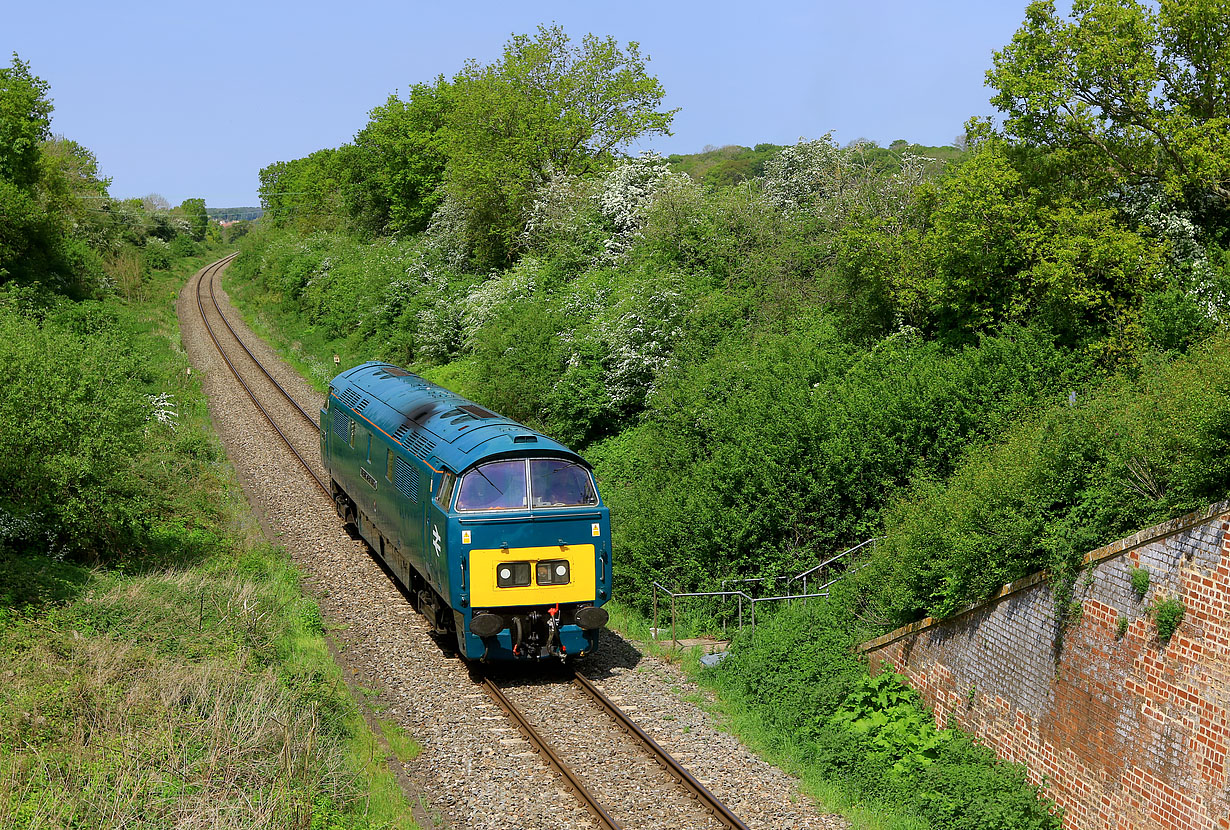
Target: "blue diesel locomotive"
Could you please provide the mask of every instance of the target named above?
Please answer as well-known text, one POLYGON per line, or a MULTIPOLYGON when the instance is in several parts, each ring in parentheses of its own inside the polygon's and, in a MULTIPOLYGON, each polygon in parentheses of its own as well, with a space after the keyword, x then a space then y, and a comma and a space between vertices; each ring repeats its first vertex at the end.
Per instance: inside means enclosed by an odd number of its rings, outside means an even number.
POLYGON ((597 491, 591 469, 576 453, 543 435, 492 412, 396 366, 371 361, 334 377, 320 420, 321 453, 339 516, 351 523, 402 584, 414 604, 438 633, 455 635, 459 652, 467 658, 495 660, 578 656, 595 647, 600 629, 606 624, 612 577, 609 513, 597 491))

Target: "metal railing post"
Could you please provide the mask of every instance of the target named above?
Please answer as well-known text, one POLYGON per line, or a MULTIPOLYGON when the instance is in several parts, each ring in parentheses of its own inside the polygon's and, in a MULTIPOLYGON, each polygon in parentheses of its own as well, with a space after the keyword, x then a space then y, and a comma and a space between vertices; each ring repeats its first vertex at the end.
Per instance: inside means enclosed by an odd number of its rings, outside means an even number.
POLYGON ((671 648, 676 649, 678 645, 676 635, 676 596, 673 592, 671 595, 672 602, 671 603, 671 648))
POLYGON ((657 640, 658 603, 657 592, 658 586, 655 580, 652 587, 653 589, 653 624, 651 632, 651 639, 657 640))

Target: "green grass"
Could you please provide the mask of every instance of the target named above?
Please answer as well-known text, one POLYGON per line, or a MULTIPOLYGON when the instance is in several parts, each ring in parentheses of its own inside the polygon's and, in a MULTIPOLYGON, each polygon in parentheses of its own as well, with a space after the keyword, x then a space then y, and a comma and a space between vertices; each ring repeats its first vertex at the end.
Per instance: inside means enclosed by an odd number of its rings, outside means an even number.
POLYGON ((400 726, 390 720, 380 719, 378 722, 381 733, 394 757, 401 763, 406 763, 418 757, 422 750, 421 746, 402 730, 400 726))
POLYGON ((389 722, 376 735, 368 728, 361 694, 351 692, 330 653, 319 608, 301 589, 299 574, 284 550, 265 544, 221 448, 210 430, 205 402, 180 345, 173 301, 185 275, 220 253, 180 261, 179 273, 150 274, 142 302, 122 307, 119 312, 132 337, 155 343, 148 366, 153 382, 175 393, 179 415, 174 433, 150 441, 139 461, 144 487, 174 488, 161 499, 149 499, 151 515, 138 549, 109 551, 102 564, 89 567, 36 550, 0 550, 0 828, 127 827, 311 828, 315 830, 415 828, 409 804, 389 769, 389 756, 409 761, 417 750, 412 740, 389 722))

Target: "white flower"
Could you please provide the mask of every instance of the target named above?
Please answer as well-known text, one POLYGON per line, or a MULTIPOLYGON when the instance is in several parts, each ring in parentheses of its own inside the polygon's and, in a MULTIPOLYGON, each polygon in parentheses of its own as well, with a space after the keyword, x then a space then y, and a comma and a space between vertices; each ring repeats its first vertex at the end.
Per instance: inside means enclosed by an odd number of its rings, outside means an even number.
POLYGON ((624 163, 607 175, 597 199, 600 211, 614 227, 614 233, 604 242, 608 259, 617 259, 629 250, 641 235, 646 216, 660 194, 670 186, 692 186, 690 177, 671 172, 662 157, 651 151, 646 151, 638 158, 624 163))
MULTIPOLYGON (((174 397, 169 393, 162 393, 157 395, 147 395, 151 410, 146 419, 147 425, 152 421, 171 427, 172 432, 176 430, 178 414, 175 409, 174 397)), ((147 426, 146 430, 148 434, 149 427, 147 426)))

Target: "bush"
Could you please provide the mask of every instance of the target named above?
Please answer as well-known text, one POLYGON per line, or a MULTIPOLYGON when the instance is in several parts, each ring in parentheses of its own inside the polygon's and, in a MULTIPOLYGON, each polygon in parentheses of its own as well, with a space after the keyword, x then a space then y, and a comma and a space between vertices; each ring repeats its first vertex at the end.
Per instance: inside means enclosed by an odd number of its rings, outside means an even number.
POLYGON ((152 270, 166 270, 170 267, 172 252, 171 245, 160 239, 151 237, 146 242, 143 252, 143 261, 146 268, 152 270))
POLYGON ((975 448, 948 481, 924 480, 914 485, 909 496, 886 513, 886 541, 877 549, 876 566, 866 575, 887 618, 900 624, 927 614, 944 617, 990 594, 1003 584, 1045 568, 1061 573, 1074 569, 1084 553, 1131 532, 1224 498, 1230 485, 1230 338, 1222 335, 1179 359, 1145 365, 1136 379, 1113 378, 1074 406, 1060 405, 1010 429, 999 444, 975 448))
POLYGON ((1154 615, 1157 632, 1160 639, 1164 641, 1169 639, 1174 633, 1183 620, 1185 613, 1185 607, 1181 600, 1176 598, 1169 598, 1160 602, 1154 610, 1154 615))
POLYGON ((768 727, 789 734, 816 736, 866 672, 852 653, 857 640, 850 618, 840 603, 812 601, 805 605, 791 605, 759 622, 755 634, 743 633, 712 677, 715 682, 739 699, 756 702, 758 718, 768 727))
POLYGON ((109 550, 131 542, 146 524, 156 494, 143 489, 135 466, 149 438, 151 406, 143 387, 152 380, 147 359, 122 332, 110 306, 89 302, 60 308, 40 322, 0 305, 0 365, 6 366, 6 393, 0 404, 0 547, 102 556, 109 550))
POLYGON ((1024 767, 1000 762, 991 751, 954 729, 937 729, 932 715, 922 707, 920 697, 891 671, 870 677, 851 651, 861 637, 854 612, 858 595, 844 582, 831 600, 788 606, 757 626, 756 636, 744 635, 735 639, 728 658, 704 676, 744 709, 767 734, 760 737, 772 745, 790 745, 805 774, 838 784, 853 801, 872 800, 895 812, 920 817, 930 828, 977 830, 983 828, 1059 830, 1061 817, 1028 781, 1024 767))
POLYGON ((171 242, 169 248, 170 255, 177 258, 183 258, 195 256, 199 253, 200 249, 198 245, 187 235, 181 234, 175 237, 171 242))
POLYGON ((1039 337, 1023 334, 986 340, 978 347, 952 353, 903 332, 865 353, 848 343, 829 319, 813 317, 784 332, 730 335, 706 359, 682 365, 663 376, 640 425, 590 450, 614 518, 615 545, 624 554, 615 567, 622 595, 645 596, 651 578, 682 587, 713 586, 722 577, 776 575, 800 570, 849 544, 879 534, 882 510, 916 478, 935 480, 948 476, 969 445, 998 432, 1040 397, 1059 394, 1065 356, 1039 337))
POLYGON ((1150 573, 1146 567, 1132 567, 1129 573, 1130 585, 1139 598, 1144 598, 1148 591, 1150 584, 1150 573))

